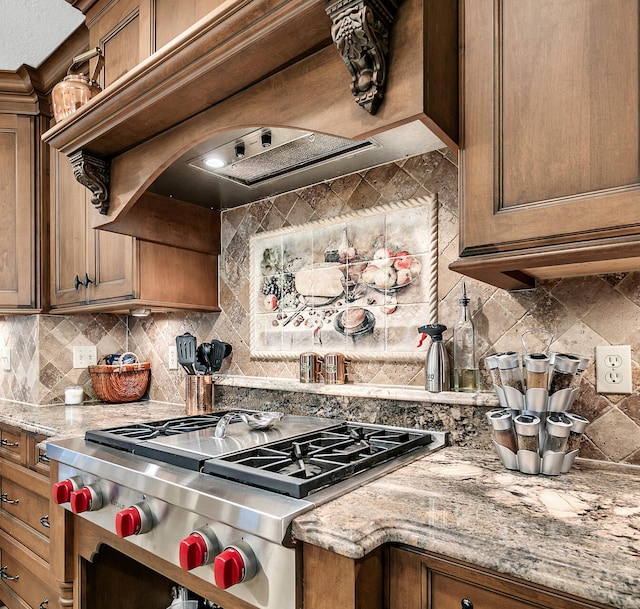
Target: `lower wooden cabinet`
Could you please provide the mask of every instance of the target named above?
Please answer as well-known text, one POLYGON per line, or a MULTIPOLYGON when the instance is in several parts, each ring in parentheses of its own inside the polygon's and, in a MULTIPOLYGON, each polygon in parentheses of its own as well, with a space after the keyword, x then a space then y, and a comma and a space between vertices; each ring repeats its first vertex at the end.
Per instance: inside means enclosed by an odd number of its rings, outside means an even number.
POLYGON ((460 609, 610 609, 603 605, 583 600, 531 584, 525 581, 419 550, 392 545, 380 547, 360 559, 351 559, 305 543, 303 547, 302 587, 304 609, 460 609))
POLYGON ((388 609, 593 609, 605 606, 576 599, 500 574, 427 553, 392 546, 388 548, 387 567, 388 609))
POLYGON ((56 510, 51 498, 50 483, 50 468, 42 449, 43 436, 22 430, 12 426, 0 424, 0 605, 4 604, 10 609, 59 609, 73 606, 73 566, 66 551, 71 535, 71 525, 63 510, 56 510))

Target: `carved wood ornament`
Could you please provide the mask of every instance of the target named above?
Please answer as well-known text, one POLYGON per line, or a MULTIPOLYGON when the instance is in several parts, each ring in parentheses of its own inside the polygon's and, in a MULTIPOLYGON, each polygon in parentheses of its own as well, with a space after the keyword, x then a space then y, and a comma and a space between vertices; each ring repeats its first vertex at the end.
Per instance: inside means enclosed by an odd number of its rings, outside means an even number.
POLYGON ((351 89, 357 103, 371 114, 375 114, 383 98, 387 69, 387 58, 390 32, 397 5, 393 0, 340 0, 327 8, 327 14, 331 17, 333 24, 331 30, 332 37, 339 52, 351 75, 352 80, 351 89))
POLYGON ((73 167, 74 175, 76 180, 92 192, 91 202, 102 215, 108 214, 109 201, 110 161, 87 154, 81 150, 68 157, 73 167))

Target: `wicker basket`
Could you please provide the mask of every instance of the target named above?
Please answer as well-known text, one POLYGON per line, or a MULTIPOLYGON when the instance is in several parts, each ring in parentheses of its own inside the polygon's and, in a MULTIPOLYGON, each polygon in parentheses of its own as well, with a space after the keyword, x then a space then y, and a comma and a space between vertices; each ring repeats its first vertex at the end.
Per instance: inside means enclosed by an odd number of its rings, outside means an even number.
POLYGON ((128 352, 121 356, 120 361, 121 362, 125 355, 133 355, 136 363, 125 364, 119 363, 115 365, 100 364, 88 367, 94 389, 99 399, 106 402, 116 403, 121 402, 132 402, 140 400, 147 390, 150 378, 150 362, 138 362, 138 358, 134 353, 128 352))

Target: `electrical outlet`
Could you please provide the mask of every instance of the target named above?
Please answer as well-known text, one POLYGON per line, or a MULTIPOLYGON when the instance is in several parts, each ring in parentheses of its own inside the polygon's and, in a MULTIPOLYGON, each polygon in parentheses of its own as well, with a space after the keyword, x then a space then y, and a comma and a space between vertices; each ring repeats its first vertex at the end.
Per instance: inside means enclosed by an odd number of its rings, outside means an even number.
POLYGON ((177 346, 169 346, 168 355, 168 370, 178 370, 177 350, 177 346))
POLYGON ((2 370, 9 371, 11 370, 11 349, 8 347, 4 347, 0 349, 0 361, 2 370))
POLYGON ((596 371, 597 393, 603 393, 628 394, 632 393, 631 352, 630 346, 626 345, 620 346, 596 346, 596 371))
POLYGON ((91 365, 96 365, 97 361, 97 350, 96 346, 73 346, 73 368, 85 368, 91 365))

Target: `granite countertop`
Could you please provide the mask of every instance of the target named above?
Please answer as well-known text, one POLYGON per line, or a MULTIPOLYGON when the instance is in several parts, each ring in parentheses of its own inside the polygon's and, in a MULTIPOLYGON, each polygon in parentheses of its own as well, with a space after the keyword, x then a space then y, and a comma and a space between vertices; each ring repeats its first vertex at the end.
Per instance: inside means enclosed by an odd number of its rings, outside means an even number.
POLYGON ((184 404, 178 405, 152 401, 148 401, 120 404, 90 403, 72 406, 62 405, 35 406, 22 403, 0 400, 0 422, 18 427, 24 430, 43 435, 53 439, 83 436, 86 430, 104 428, 116 425, 137 423, 145 421, 160 420, 186 414, 184 404))
POLYGON ((465 448, 448 447, 411 463, 385 476, 300 516, 293 521, 293 534, 295 538, 351 558, 360 558, 383 543, 400 543, 436 553, 621 609, 640 609, 640 467, 615 465, 594 461, 578 460, 569 474, 557 477, 531 476, 506 470, 493 453, 465 448))

